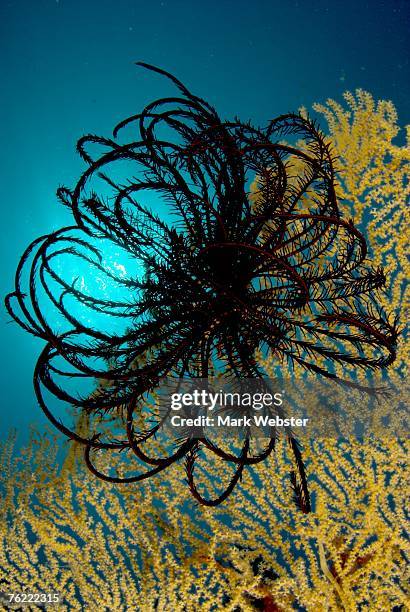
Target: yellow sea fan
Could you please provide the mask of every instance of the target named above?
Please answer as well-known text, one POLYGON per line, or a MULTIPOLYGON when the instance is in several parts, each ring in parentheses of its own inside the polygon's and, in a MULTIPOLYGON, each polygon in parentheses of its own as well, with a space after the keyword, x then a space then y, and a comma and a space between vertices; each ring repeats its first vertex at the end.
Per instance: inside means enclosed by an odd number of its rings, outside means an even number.
MULTIPOLYGON (((315 507, 312 515, 301 515, 284 492, 289 465, 284 445, 280 443, 274 458, 267 465, 251 470, 232 497, 222 506, 215 509, 196 507, 186 495, 178 470, 146 482, 133 491, 116 487, 95 479, 79 465, 74 475, 59 469, 51 436, 34 436, 21 454, 12 455, 13 439, 4 445, 0 455, 2 464, 9 466, 1 495, 0 560, 0 580, 9 592, 58 592, 61 596, 60 610, 95 609, 152 611, 241 610, 269 609, 288 610, 294 606, 314 612, 329 610, 390 609, 395 605, 406 605, 406 576, 409 553, 406 529, 405 493, 409 484, 406 463, 409 444, 395 440, 360 443, 315 442, 305 449, 315 507)), ((216 488, 223 475, 221 468, 215 463, 212 468, 216 488)))
MULTIPOLYGON (((369 92, 359 89, 354 93, 348 92, 344 93, 345 107, 333 100, 327 100, 326 105, 314 104, 314 110, 323 115, 328 124, 329 136, 338 159, 339 175, 338 196, 342 200, 345 215, 350 214, 357 225, 362 225, 371 250, 371 255, 375 265, 383 265, 387 280, 387 294, 381 301, 386 310, 399 315, 404 326, 409 319, 409 296, 408 281, 410 273, 409 254, 410 217, 410 126, 406 126, 405 144, 399 146, 394 142, 400 132, 397 113, 392 102, 383 100, 376 102, 369 92)), ((403 340, 399 345, 398 355, 395 366, 395 374, 404 377, 406 373, 409 360, 408 344, 403 340)))
MULTIPOLYGON (((408 281, 410 274, 409 251, 410 219, 410 126, 406 126, 405 144, 398 145, 395 141, 400 133, 397 112, 392 102, 383 100, 375 101, 371 94, 358 88, 355 93, 348 92, 344 94, 345 105, 330 99, 324 104, 314 104, 313 109, 325 118, 328 128, 328 140, 339 170, 336 188, 342 214, 347 219, 351 218, 367 239, 372 263, 376 266, 383 266, 386 277, 386 293, 380 296, 380 304, 386 312, 399 316, 402 335, 399 341, 396 360, 389 372, 390 381, 397 384, 406 378, 409 356, 406 327, 410 312, 409 289, 408 281)), ((357 376, 359 380, 364 378, 365 373, 345 364, 336 368, 339 374, 357 376)), ((257 202, 258 196, 258 177, 251 186, 251 200, 257 202)), ((295 367, 295 375, 303 374, 302 370, 295 367)), ((268 371, 275 364, 267 363, 268 371)), ((301 113, 306 115, 306 108, 301 108, 301 113)))

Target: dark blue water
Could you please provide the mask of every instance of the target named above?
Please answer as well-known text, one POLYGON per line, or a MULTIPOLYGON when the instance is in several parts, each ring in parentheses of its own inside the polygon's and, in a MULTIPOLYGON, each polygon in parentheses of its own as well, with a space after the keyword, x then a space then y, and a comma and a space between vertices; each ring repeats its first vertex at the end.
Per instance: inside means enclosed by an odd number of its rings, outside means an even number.
MULTIPOLYGON (((330 97, 340 99, 343 91, 361 87, 368 90, 377 98, 391 99, 397 107, 402 125, 410 122, 410 74, 408 61, 410 46, 410 5, 408 1, 365 2, 347 1, 271 1, 145 2, 121 0, 22 0, 0 3, 1 124, 0 199, 2 217, 1 263, 1 295, 12 289, 14 271, 20 254, 32 239, 70 222, 69 212, 56 201, 55 190, 60 184, 73 185, 83 166, 74 149, 76 139, 86 132, 109 135, 113 125, 121 119, 140 110, 150 100, 171 93, 173 89, 162 78, 134 66, 133 61, 141 60, 160 66, 174 73, 193 91, 216 106, 222 118, 237 116, 262 125, 275 116, 330 97)), ((2 310, 1 327, 1 346, 2 402, 0 423, 3 433, 12 425, 22 429, 30 422, 43 422, 32 388, 32 370, 42 344, 19 329, 2 310)))

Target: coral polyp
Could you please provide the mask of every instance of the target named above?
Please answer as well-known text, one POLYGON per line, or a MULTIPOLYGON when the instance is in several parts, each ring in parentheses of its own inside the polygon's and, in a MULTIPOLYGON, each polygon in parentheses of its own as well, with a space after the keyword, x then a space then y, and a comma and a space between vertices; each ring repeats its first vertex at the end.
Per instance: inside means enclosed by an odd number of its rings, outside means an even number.
MULTIPOLYGON (((23 255, 17 271, 15 291, 5 299, 9 312, 23 328, 46 342, 35 369, 35 389, 41 408, 60 431, 84 445, 86 462, 92 473, 112 482, 134 482, 158 473, 185 457, 190 491, 201 504, 216 505, 225 500, 243 474, 244 466, 262 462, 275 449, 274 437, 257 453, 247 436, 237 454, 224 450, 206 438, 185 438, 161 457, 149 455, 147 444, 158 431, 158 424, 138 431, 139 419, 146 395, 154 391, 165 376, 207 379, 221 371, 239 379, 265 377, 258 354, 287 370, 294 365, 315 376, 353 387, 364 386, 338 374, 336 366, 344 365, 368 371, 383 370, 395 360, 397 329, 378 305, 377 293, 385 284, 384 270, 368 265, 366 240, 350 219, 344 219, 335 191, 337 173, 330 145, 314 122, 299 114, 282 115, 261 129, 237 120, 223 121, 209 103, 194 95, 171 74, 147 64, 141 65, 168 78, 179 89, 179 94, 154 101, 115 127, 113 139, 90 135, 80 138, 77 148, 87 167, 73 190, 59 188, 58 197, 71 211, 75 222, 33 242, 23 255), (86 414, 123 414, 124 437, 104 442, 99 434, 82 435, 62 423, 49 408, 50 394, 86 414), (233 477, 220 495, 208 500, 195 486, 194 466, 202 448, 234 466, 233 477), (65 278, 63 267, 54 264, 68 254, 86 263, 101 276, 117 284, 128 297, 100 296, 65 278), (101 474, 93 463, 92 451, 120 451, 128 449, 146 470, 133 476, 101 474), (139 263, 143 273, 121 277, 103 262, 103 244, 113 244, 139 263), (98 393, 80 396, 72 381, 97 378, 102 383, 98 393), (76 316, 75 303, 87 308, 103 325, 76 316), (49 321, 45 299, 65 323, 54 329, 49 321), (124 330, 110 332, 112 320, 128 321, 124 330), (144 203, 147 197, 161 201, 161 211, 144 203), (131 130, 137 139, 121 143, 119 137, 131 130), (163 212, 164 206, 174 214, 172 223, 163 212), (28 290, 22 285, 28 267, 28 290)), ((304 513, 311 508, 298 441, 288 433, 298 473, 291 476, 297 500, 304 513)))

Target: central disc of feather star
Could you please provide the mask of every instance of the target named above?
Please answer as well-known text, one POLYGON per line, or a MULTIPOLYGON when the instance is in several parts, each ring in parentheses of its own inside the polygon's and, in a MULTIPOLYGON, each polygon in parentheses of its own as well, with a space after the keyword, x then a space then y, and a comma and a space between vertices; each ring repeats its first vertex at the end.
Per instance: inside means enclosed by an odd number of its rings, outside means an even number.
MULTIPOLYGON (((58 429, 84 447, 86 464, 93 473, 111 482, 134 482, 153 476, 184 457, 190 491, 201 504, 215 505, 227 498, 242 475, 244 467, 264 460, 274 450, 275 438, 269 439, 266 447, 255 454, 248 436, 236 454, 205 438, 187 438, 159 457, 147 450, 159 428, 158 423, 142 430, 137 427, 144 401, 164 376, 206 378, 222 371, 240 379, 265 376, 256 356, 260 350, 280 366, 303 368, 308 374, 359 387, 336 373, 335 365, 355 366, 367 370, 384 369, 394 361, 397 329, 377 305, 377 292, 385 283, 384 271, 366 266, 366 241, 350 220, 343 219, 335 193, 335 169, 330 147, 315 123, 297 114, 279 116, 262 129, 238 121, 222 121, 213 107, 192 93, 172 75, 147 64, 141 65, 168 78, 180 92, 148 104, 142 112, 121 122, 114 130, 114 139, 88 135, 79 140, 77 150, 88 166, 73 190, 59 188, 58 197, 71 211, 75 222, 33 242, 24 253, 17 270, 15 291, 6 297, 8 311, 23 328, 46 342, 34 372, 35 391, 42 410, 58 429), (128 292, 128 300, 98 295, 64 277, 64 266, 54 266, 67 253, 128 292), (95 417, 94 431, 65 426, 49 407, 52 395, 89 418, 108 414, 124 428, 121 438, 104 440, 95 417), (211 497, 199 491, 193 468, 202 451, 233 465, 232 477, 221 493, 211 497), (104 263, 99 245, 110 241, 143 265, 144 277, 120 278, 104 263), (111 475, 96 467, 94 453, 132 451, 139 473, 129 476, 111 475), (109 333, 109 323, 100 328, 76 315, 75 303, 89 308, 100 318, 129 321, 124 332, 109 333), (175 221, 171 224, 141 201, 149 193, 172 211, 175 221), (73 386, 73 380, 100 380, 98 392, 81 397, 73 386), (51 311, 57 311, 61 320, 57 329, 50 321, 51 311), (122 145, 118 139, 120 133, 138 134, 122 145)), ((305 513, 311 509, 303 462, 297 440, 289 433, 288 438, 297 468, 290 474, 296 501, 305 513)))

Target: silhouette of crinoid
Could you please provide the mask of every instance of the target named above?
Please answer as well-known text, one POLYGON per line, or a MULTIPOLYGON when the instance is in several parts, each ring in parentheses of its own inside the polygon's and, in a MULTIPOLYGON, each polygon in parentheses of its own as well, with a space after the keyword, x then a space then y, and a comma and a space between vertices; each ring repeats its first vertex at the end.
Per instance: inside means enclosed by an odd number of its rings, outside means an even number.
MULTIPOLYGON (((212 106, 193 94, 171 74, 147 64, 140 64, 170 79, 180 93, 148 104, 142 112, 121 122, 114 130, 114 140, 91 135, 79 139, 77 150, 88 166, 73 190, 59 188, 58 198, 73 212, 74 224, 37 239, 23 254, 17 271, 15 291, 5 298, 9 313, 25 329, 46 342, 35 369, 35 391, 44 413, 61 432, 85 446, 86 465, 97 475, 111 482, 133 482, 149 477, 185 457, 189 488, 200 504, 215 505, 225 500, 241 477, 244 467, 264 460, 274 450, 274 437, 262 452, 252 453, 250 438, 245 438, 241 451, 234 455, 206 438, 183 439, 175 449, 161 457, 150 456, 146 444, 158 432, 158 424, 137 433, 137 423, 144 398, 166 376, 206 379, 221 370, 238 379, 264 377, 257 359, 258 350, 288 368, 296 364, 312 374, 352 386, 360 385, 337 375, 339 364, 371 370, 382 369, 394 361, 397 330, 377 306, 377 292, 385 283, 383 270, 366 267, 366 241, 350 220, 342 219, 335 193, 335 170, 330 148, 314 121, 295 114, 279 116, 262 129, 237 120, 222 121, 212 106), (125 412, 126 438, 104 442, 99 435, 85 436, 63 425, 50 409, 44 391, 88 414, 125 412), (69 252, 128 292, 128 299, 100 296, 64 279, 64 272, 53 264, 69 252), (234 465, 234 474, 225 490, 215 499, 205 499, 194 482, 194 465, 201 448, 234 465), (129 478, 102 474, 92 462, 92 451, 132 451, 147 471, 129 478), (144 275, 119 277, 104 262, 98 244, 108 240, 142 263, 144 275), (95 313, 95 318, 128 320, 125 331, 110 333, 108 323, 98 329, 92 318, 76 316, 73 304, 80 304, 95 313), (102 381, 99 393, 83 397, 60 381, 87 377, 102 381), (160 199, 175 214, 173 224, 142 202, 146 194, 160 199), (56 332, 49 323, 43 300, 47 300, 65 322, 56 332), (116 137, 132 129, 138 134, 137 139, 121 144, 116 137), (21 287, 25 268, 29 268, 27 292, 21 287), (258 186, 252 197, 251 182, 258 186), (94 158, 88 149, 99 150, 94 158)), ((300 449, 292 433, 288 435, 298 469, 290 475, 298 504, 305 513, 311 507, 300 449)))

